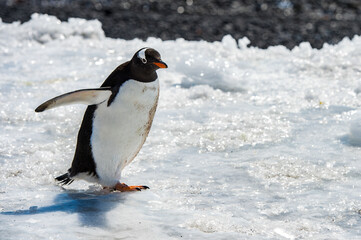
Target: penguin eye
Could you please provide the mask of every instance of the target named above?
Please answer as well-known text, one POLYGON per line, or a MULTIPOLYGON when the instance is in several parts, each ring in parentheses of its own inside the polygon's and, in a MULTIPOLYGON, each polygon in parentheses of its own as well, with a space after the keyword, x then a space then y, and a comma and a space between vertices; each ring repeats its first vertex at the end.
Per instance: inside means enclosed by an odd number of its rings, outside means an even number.
POLYGON ((146 58, 141 58, 141 60, 143 63, 144 64, 148 63, 147 62, 146 58))

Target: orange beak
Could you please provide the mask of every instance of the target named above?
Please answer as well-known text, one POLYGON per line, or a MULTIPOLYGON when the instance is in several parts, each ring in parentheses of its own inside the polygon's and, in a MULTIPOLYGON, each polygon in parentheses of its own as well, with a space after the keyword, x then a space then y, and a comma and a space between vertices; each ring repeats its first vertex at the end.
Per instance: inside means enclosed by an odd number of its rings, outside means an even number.
POLYGON ((157 62, 153 62, 153 64, 154 64, 160 68, 168 68, 167 64, 161 61, 157 62))

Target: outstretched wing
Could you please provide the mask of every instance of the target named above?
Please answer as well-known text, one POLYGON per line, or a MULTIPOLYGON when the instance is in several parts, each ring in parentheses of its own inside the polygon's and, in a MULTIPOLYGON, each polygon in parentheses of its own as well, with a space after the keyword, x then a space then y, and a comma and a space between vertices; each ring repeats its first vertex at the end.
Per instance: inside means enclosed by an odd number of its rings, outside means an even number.
POLYGON ((81 104, 92 105, 101 103, 109 99, 110 95, 111 97, 112 92, 110 87, 100 87, 102 88, 90 89, 84 89, 71 92, 58 96, 47 101, 42 104, 35 109, 35 112, 42 112, 49 109, 65 105, 71 104, 75 104, 79 103, 81 104))

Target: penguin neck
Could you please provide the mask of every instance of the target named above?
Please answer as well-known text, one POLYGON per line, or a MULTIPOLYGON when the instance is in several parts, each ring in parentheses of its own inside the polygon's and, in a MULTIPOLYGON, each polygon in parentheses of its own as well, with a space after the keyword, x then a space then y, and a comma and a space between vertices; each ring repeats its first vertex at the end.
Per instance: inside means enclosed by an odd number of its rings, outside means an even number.
POLYGON ((131 78, 137 81, 144 82, 151 82, 155 81, 158 77, 156 72, 155 71, 155 70, 144 71, 144 69, 140 69, 136 67, 135 66, 135 65, 131 63, 130 65, 130 69, 131 75, 130 73, 131 78))

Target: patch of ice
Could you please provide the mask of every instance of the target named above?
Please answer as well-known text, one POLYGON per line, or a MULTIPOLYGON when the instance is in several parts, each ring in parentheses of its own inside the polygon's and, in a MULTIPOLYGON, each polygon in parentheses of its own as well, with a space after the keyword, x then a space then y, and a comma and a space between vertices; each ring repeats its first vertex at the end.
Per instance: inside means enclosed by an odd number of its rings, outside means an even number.
POLYGON ((291 234, 287 233, 287 231, 281 228, 276 228, 274 229, 275 233, 276 233, 283 237, 287 239, 296 239, 294 238, 296 237, 291 234))
POLYGON ((282 156, 267 158, 254 162, 250 164, 249 174, 263 181, 268 186, 272 184, 281 184, 285 188, 293 187, 302 184, 322 184, 322 181, 340 181, 345 180, 346 174, 351 170, 344 167, 338 167, 334 166, 334 162, 331 160, 328 161, 327 166, 319 166, 316 164, 309 163, 306 159, 301 159, 282 156))
POLYGON ((349 141, 351 145, 357 146, 361 147, 361 118, 356 118, 358 119, 353 120, 350 126, 350 128, 349 141))

